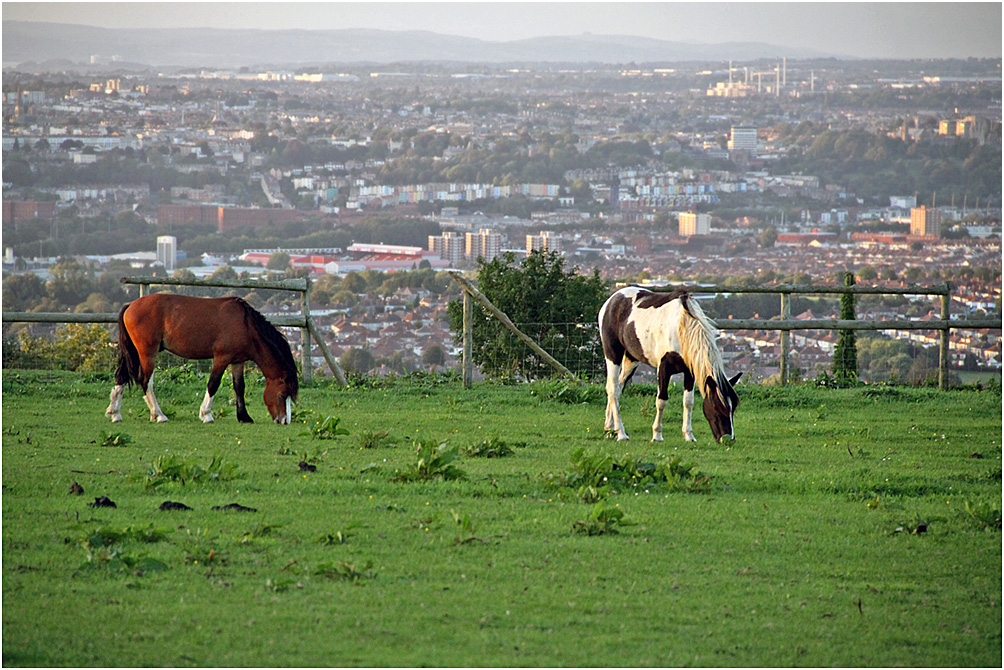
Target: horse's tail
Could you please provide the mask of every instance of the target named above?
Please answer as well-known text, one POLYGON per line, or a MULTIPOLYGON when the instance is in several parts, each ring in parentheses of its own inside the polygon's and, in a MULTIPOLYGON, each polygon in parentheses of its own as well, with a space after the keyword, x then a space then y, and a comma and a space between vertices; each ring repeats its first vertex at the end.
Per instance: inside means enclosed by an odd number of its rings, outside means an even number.
POLYGON ((115 377, 116 385, 124 386, 139 381, 141 368, 138 352, 124 323, 124 315, 131 303, 127 303, 120 311, 118 318, 119 334, 119 359, 115 377))
POLYGON ((720 351, 717 345, 718 327, 703 311, 698 301, 687 293, 682 293, 679 297, 682 306, 679 328, 679 334, 684 361, 691 370, 703 396, 707 394, 707 380, 710 376, 720 388, 726 378, 720 351))

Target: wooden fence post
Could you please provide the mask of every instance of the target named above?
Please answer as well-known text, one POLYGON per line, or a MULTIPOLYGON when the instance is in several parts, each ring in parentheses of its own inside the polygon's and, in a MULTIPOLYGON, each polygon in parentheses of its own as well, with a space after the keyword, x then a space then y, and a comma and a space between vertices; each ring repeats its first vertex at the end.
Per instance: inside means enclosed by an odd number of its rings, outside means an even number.
MULTIPOLYGON (((781 331, 780 338, 781 357, 780 360, 780 385, 787 386, 789 375, 790 337, 790 331, 781 331)), ((790 301, 791 297, 790 293, 781 293, 781 311, 780 316, 782 320, 790 319, 791 313, 790 301)))
POLYGON ((472 387, 473 375, 473 299, 469 292, 465 290, 463 292, 463 346, 462 375, 463 387, 469 389, 472 387))
POLYGON ((941 319, 945 322, 944 327, 940 330, 939 343, 939 388, 945 391, 948 387, 948 368, 950 356, 949 347, 950 331, 948 327, 948 323, 950 316, 951 286, 946 282, 947 291, 941 295, 941 319))
POLYGON ((309 300, 309 296, 311 285, 310 278, 306 278, 306 284, 305 288, 301 293, 301 311, 305 321, 304 326, 301 330, 301 335, 302 351, 301 355, 302 367, 302 379, 305 384, 310 384, 312 381, 311 337, 309 325, 310 321, 309 300))
POLYGON ((322 354, 337 382, 343 388, 347 386, 343 371, 338 363, 333 357, 327 347, 322 336, 318 331, 312 319, 307 319, 306 322, 308 328, 317 342, 322 354))
MULTIPOLYGON (((788 369, 788 358, 791 353, 791 330, 781 330, 781 386, 788 386, 788 376, 790 372, 788 369)), ((786 320, 791 318, 791 293, 781 293, 781 318, 786 320)))

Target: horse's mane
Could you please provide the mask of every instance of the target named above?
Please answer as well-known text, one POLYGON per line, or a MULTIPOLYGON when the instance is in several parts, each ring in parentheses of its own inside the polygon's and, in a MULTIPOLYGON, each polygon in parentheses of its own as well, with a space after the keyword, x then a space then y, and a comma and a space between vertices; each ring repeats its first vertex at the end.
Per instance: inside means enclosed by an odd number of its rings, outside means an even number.
POLYGON ((243 299, 237 297, 236 302, 243 308, 246 322, 256 331, 283 369, 287 389, 293 401, 297 401, 298 389, 298 373, 294 357, 288 342, 283 334, 260 313, 243 299))
POLYGON ((720 388, 728 388, 728 379, 724 369, 721 353, 716 342, 719 332, 717 326, 703 311, 698 301, 691 298, 690 293, 682 292, 677 296, 680 300, 682 309, 678 333, 682 350, 681 354, 694 376, 703 397, 707 397, 707 378, 712 377, 720 388))

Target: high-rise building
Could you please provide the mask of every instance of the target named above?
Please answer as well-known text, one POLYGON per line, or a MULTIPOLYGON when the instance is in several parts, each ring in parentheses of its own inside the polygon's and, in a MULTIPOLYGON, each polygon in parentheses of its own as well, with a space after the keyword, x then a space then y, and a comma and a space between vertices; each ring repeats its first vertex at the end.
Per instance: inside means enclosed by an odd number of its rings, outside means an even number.
POLYGON ((733 126, 727 148, 731 151, 748 151, 751 155, 755 155, 758 147, 757 128, 753 127, 737 127, 733 126))
POLYGON ((528 255, 536 250, 545 250, 559 252, 561 251, 561 238, 546 231, 544 231, 537 235, 528 234, 526 237, 526 251, 528 255))
POLYGON ((688 237, 694 235, 709 235, 711 218, 710 214, 701 214, 693 212, 681 212, 679 215, 679 235, 682 237, 688 237))
POLYGON ((157 262, 163 265, 167 271, 172 272, 176 269, 177 261, 177 239, 173 236, 157 236, 157 262))
POLYGON ((475 233, 466 233, 466 257, 472 261, 481 256, 484 260, 489 261, 501 254, 503 240, 501 234, 493 232, 487 229, 482 229, 475 233))
POLYGON ((449 261, 455 267, 459 265, 464 259, 464 238, 460 233, 452 232, 446 232, 441 235, 435 236, 432 235, 428 236, 428 249, 439 254, 441 259, 449 261))
POLYGON ((925 206, 911 208, 910 225, 910 234, 912 235, 940 237, 941 215, 940 211, 932 208, 930 209, 925 206))

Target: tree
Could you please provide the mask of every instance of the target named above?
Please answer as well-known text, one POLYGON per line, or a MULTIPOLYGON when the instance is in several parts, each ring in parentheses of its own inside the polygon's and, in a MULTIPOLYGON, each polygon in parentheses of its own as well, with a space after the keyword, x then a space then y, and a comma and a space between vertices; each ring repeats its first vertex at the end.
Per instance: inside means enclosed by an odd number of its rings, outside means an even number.
POLYGON ((367 350, 359 348, 353 348, 343 353, 339 360, 342 368, 348 372, 365 373, 373 369, 375 365, 375 359, 371 352, 367 350))
MULTIPOLYGON (((608 295, 608 288, 595 269, 591 275, 578 274, 575 269, 566 270, 564 257, 557 252, 534 251, 517 266, 513 254, 508 253, 487 262, 479 258, 479 290, 524 332, 561 363, 574 372, 596 373, 595 362, 601 360, 599 337, 593 328, 600 308, 608 295)), ((533 378, 550 375, 553 371, 530 351, 501 323, 482 309, 475 308, 473 325, 473 360, 488 375, 533 378)), ((458 342, 463 329, 462 301, 454 300, 448 306, 450 325, 458 342)))
POLYGON ((769 226, 762 230, 757 237, 757 240, 761 247, 766 248, 773 247, 776 242, 778 235, 777 229, 773 226, 769 226))
POLYGON ((428 366, 431 370, 436 366, 441 366, 445 364, 446 360, 446 352, 443 346, 438 344, 434 344, 424 349, 421 356, 421 361, 424 366, 428 366))
POLYGON ((857 274, 858 278, 859 278, 865 281, 871 281, 875 280, 878 276, 878 272, 874 267, 867 265, 860 267, 857 274))
POLYGON ((286 251, 278 251, 270 254, 267 264, 267 269, 273 271, 286 271, 290 266, 291 257, 286 251))
POLYGON ((213 281, 226 282, 236 282, 239 278, 236 271, 228 265, 220 266, 220 267, 210 275, 209 279, 213 281))
POLYGON ((358 272, 350 271, 345 276, 342 281, 342 288, 354 294, 359 294, 365 292, 367 285, 366 281, 358 272))
POLYGON ((94 289, 94 281, 90 273, 78 263, 74 261, 58 263, 49 270, 51 278, 47 284, 47 292, 53 299, 66 306, 74 306, 83 301, 94 289))
POLYGON ((9 275, 3 279, 2 294, 5 309, 12 311, 28 311, 46 295, 46 285, 36 274, 20 274, 18 275, 9 275))
MULTIPOLYGON (((852 384, 857 381, 858 371, 857 352, 855 340, 855 332, 851 330, 840 330, 833 355, 833 373, 837 380, 842 383, 852 384)), ((851 293, 841 295, 840 319, 845 320, 855 320, 855 295, 851 293)), ((844 275, 844 285, 849 287, 854 285, 855 281, 853 273, 847 271, 844 275)))

